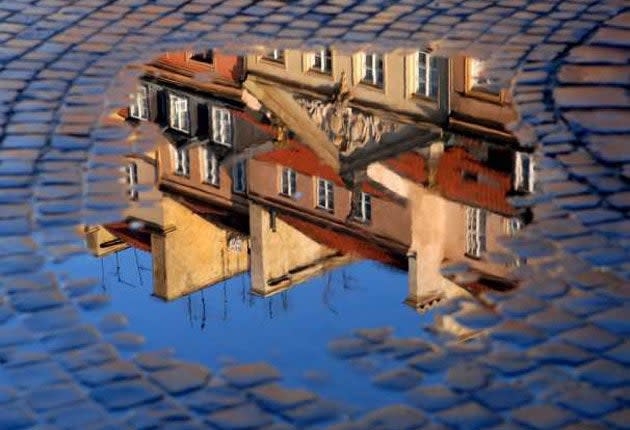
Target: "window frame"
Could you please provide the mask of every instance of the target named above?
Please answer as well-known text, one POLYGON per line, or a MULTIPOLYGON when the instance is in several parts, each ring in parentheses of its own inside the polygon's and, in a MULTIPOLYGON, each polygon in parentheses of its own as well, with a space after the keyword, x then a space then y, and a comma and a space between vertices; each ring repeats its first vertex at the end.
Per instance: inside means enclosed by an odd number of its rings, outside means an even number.
POLYGON ((290 168, 286 167, 282 167, 280 174, 280 195, 291 198, 295 198, 297 190, 297 172, 290 168), (286 192, 285 189, 285 184, 286 186, 286 192))
POLYGON ((330 212, 334 212, 334 184, 332 181, 322 178, 318 177, 316 184, 316 199, 317 197, 316 206, 318 208, 330 212), (322 188, 324 191, 324 199, 322 205, 322 188))
POLYGON ((384 89, 385 81, 385 55, 374 53, 362 53, 361 62, 361 74, 360 83, 381 89, 384 89), (371 70, 372 75, 371 79, 367 79, 368 70, 371 70), (380 74, 378 66, 380 62, 380 74), (370 63, 370 67, 368 67, 368 63, 370 63), (369 57, 371 60, 367 61, 369 57))
POLYGON ((513 187, 516 192, 531 193, 534 193, 535 176, 534 160, 531 153, 516 151, 514 158, 514 172, 513 187))
POLYGON ((475 61, 483 63, 483 60, 471 57, 465 57, 464 66, 464 85, 465 95, 496 103, 505 103, 505 92, 502 88, 496 93, 489 91, 483 89, 475 86, 473 82, 473 66, 475 61))
POLYGON ((361 191, 354 196, 355 200, 354 205, 354 214, 353 218, 358 221, 364 223, 369 224, 372 220, 372 195, 365 192, 361 191))
POLYGON ((413 82, 412 86, 413 90, 413 95, 433 101, 438 101, 440 96, 440 73, 439 58, 425 51, 417 51, 413 57, 413 82), (420 90, 421 76, 424 84, 424 91, 420 90))
POLYGON ((176 147, 175 145, 171 145, 171 150, 173 159, 173 163, 172 168, 175 175, 183 177, 190 178, 190 157, 189 148, 186 146, 182 146, 176 147))
POLYGON ((285 52, 285 50, 279 49, 273 49, 273 50, 266 52, 264 56, 263 57, 264 59, 272 62, 277 63, 285 64, 286 57, 285 52))
POLYGON ((233 135, 232 114, 229 109, 220 107, 212 106, 211 109, 212 137, 213 142, 229 147, 232 146, 233 135), (227 133, 227 139, 224 135, 224 126, 223 122, 227 117, 227 127, 225 130, 227 133))
POLYGON ((204 182, 211 185, 216 187, 220 187, 220 164, 217 156, 215 152, 210 148, 207 145, 204 149, 204 182), (210 173, 214 171, 214 176, 210 173))
POLYGON ((247 188, 247 182, 246 165, 244 160, 238 160, 233 166, 231 171, 232 183, 232 190, 234 193, 238 193, 242 194, 246 192, 247 188), (237 186, 240 183, 242 187, 237 186))
POLYGON ((485 210, 477 207, 466 207, 466 250, 465 255, 471 258, 480 259, 482 255, 487 249, 486 235, 487 223, 487 215, 485 210))
POLYGON ((191 126, 189 101, 188 97, 183 96, 172 93, 168 93, 169 105, 169 127, 172 129, 189 134, 191 126), (184 116, 179 112, 178 103, 176 102, 185 102, 186 109, 184 116), (179 122, 183 119, 185 120, 183 126, 179 122))
POLYGON ((320 49, 310 54, 309 58, 308 71, 326 75, 332 75, 332 63, 333 61, 332 50, 328 49, 320 49), (320 58, 319 62, 320 64, 318 68, 317 64, 317 59, 320 58))
POLYGON ((201 52, 195 53, 191 52, 189 56, 189 60, 206 64, 214 66, 215 54, 213 49, 208 49, 201 52), (209 59, 206 57, 210 57, 209 59))
POLYGON ((138 85, 133 102, 129 107, 129 113, 130 117, 138 120, 145 121, 149 120, 149 108, 148 89, 146 85, 138 85), (140 105, 139 101, 142 101, 142 104, 140 105), (141 93, 143 95, 140 97, 141 93))
POLYGON ((130 199, 134 201, 138 200, 139 193, 137 188, 138 182, 138 167, 136 162, 129 162, 125 167, 126 176, 126 180, 128 185, 127 193, 130 199))

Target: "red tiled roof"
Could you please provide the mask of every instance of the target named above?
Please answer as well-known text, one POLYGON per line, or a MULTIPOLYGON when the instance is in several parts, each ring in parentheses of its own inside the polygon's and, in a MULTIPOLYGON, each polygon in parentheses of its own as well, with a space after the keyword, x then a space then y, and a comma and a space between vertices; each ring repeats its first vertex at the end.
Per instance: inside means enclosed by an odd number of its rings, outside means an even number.
POLYGON ((455 147, 444 152, 439 161, 436 179, 438 189, 444 197, 474 206, 480 207, 494 212, 511 215, 515 214, 516 210, 508 203, 506 197, 511 188, 511 177, 506 173, 494 170, 475 159, 463 148, 455 147), (470 178, 476 176, 476 179, 470 178))
POLYGON ((225 55, 214 53, 213 58, 213 64, 210 64, 190 59, 189 54, 185 51, 169 52, 160 56, 153 62, 157 66, 161 66, 171 68, 177 70, 180 74, 194 76, 198 73, 206 73, 211 72, 225 79, 236 82, 240 79, 242 70, 242 57, 231 55, 225 55))
POLYGON ((415 151, 408 151, 386 160, 385 160, 384 164, 393 169, 397 173, 417 183, 421 184, 427 182, 427 173, 425 167, 425 162, 423 157, 415 151))
MULTIPOLYGON (((321 161, 315 152, 307 146, 292 139, 288 143, 287 147, 279 148, 253 157, 259 161, 274 163, 291 168, 297 172, 314 177, 318 177, 329 180, 341 187, 346 187, 342 177, 338 174, 327 164, 321 161)), ((388 199, 387 195, 369 183, 363 182, 361 185, 361 190, 376 197, 384 199, 388 199)))
POLYGON ((278 214, 279 218, 291 225, 301 232, 319 243, 346 254, 372 260, 378 261, 385 264, 403 269, 406 269, 407 265, 406 259, 395 255, 395 253, 375 244, 364 238, 358 236, 354 236, 338 231, 333 230, 329 227, 320 225, 286 214, 278 214))
POLYGON ((113 235, 125 242, 129 246, 145 251, 150 252, 151 250, 151 234, 141 229, 130 229, 128 223, 124 222, 119 222, 117 223, 112 223, 103 225, 104 228, 113 235))

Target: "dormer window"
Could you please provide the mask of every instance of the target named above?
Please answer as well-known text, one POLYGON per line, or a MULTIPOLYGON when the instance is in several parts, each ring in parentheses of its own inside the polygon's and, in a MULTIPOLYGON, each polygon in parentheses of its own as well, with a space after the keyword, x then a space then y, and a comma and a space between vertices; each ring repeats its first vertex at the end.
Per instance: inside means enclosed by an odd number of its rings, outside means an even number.
POLYGON ((136 119, 143 120, 147 120, 149 115, 148 108, 148 101, 147 88, 144 86, 139 86, 134 99, 130 106, 130 110, 129 112, 131 117, 136 119))
POLYGON ((228 146, 232 146, 232 127, 231 114, 228 109, 212 107, 212 127, 213 141, 220 144, 228 146))
POLYGON ((188 133, 190 130, 190 124, 188 102, 187 98, 179 96, 173 94, 169 94, 169 124, 171 128, 188 133))
POLYGON ((439 80, 439 76, 437 64, 437 58, 425 52, 417 52, 415 59, 415 73, 416 71, 415 94, 424 97, 435 99, 438 97, 439 80))
POLYGON ((331 50, 327 49, 322 49, 314 53, 312 57, 312 63, 310 69, 311 70, 322 73, 329 74, 332 72, 332 55, 331 50))
POLYGON ((191 60, 192 60, 209 64, 214 64, 214 59, 213 50, 207 50, 203 52, 195 54, 191 56, 191 60))

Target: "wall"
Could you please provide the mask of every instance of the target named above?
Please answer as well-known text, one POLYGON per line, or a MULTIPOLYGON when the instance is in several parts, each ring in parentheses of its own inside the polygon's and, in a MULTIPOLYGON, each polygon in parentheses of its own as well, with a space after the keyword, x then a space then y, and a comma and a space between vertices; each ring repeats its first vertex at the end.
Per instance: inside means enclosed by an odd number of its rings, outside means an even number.
POLYGON ((163 234, 151 234, 154 277, 154 294, 163 299, 172 300, 217 283, 248 270, 247 240, 243 241, 240 251, 228 250, 228 244, 230 234, 228 230, 197 215, 185 207, 170 199, 165 197, 162 204, 165 222, 176 228, 163 234))
POLYGON ((246 71, 255 73, 289 85, 318 92, 324 96, 331 93, 336 83, 340 81, 343 72, 349 85, 354 86, 352 104, 378 107, 425 119, 435 123, 446 123, 448 96, 448 60, 444 59, 440 62, 441 83, 438 100, 425 99, 410 94, 410 76, 411 53, 396 51, 385 54, 383 67, 384 71, 384 86, 380 88, 360 83, 361 55, 343 53, 332 49, 332 74, 326 74, 313 71, 307 69, 307 52, 296 50, 285 50, 285 64, 269 60, 260 55, 250 55, 246 57, 245 65, 246 71))
POLYGON ((345 264, 352 260, 348 257, 338 256, 338 251, 319 244, 280 219, 276 217, 275 222, 275 232, 272 228, 269 209, 256 204, 250 204, 249 210, 250 216, 251 271, 252 288, 253 292, 265 296, 272 294, 315 276, 330 268, 345 264), (270 281, 277 280, 283 277, 287 277, 285 281, 270 285, 270 281))
POLYGON ((400 204, 377 197, 372 195, 372 222, 367 224, 347 219, 351 209, 352 192, 335 182, 334 189, 334 213, 316 207, 317 188, 317 182, 315 177, 297 172, 297 190, 300 198, 289 198, 279 194, 281 173, 283 166, 280 164, 270 163, 252 159, 250 163, 250 181, 249 186, 251 190, 262 197, 281 201, 285 204, 322 219, 353 226, 358 230, 362 229, 374 234, 406 244, 409 244, 409 234, 410 222, 408 209, 400 204))

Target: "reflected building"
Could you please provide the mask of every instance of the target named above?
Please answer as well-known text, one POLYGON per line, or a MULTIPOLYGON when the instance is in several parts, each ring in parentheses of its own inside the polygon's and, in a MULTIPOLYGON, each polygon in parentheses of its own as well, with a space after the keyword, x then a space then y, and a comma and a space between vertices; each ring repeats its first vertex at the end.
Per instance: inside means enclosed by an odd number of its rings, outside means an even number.
POLYGON ((155 295, 169 301, 250 270, 252 294, 270 296, 340 266, 366 258, 409 272, 409 290, 405 302, 417 310, 455 295, 477 294, 488 289, 503 291, 517 286, 509 277, 510 265, 485 256, 504 252, 498 239, 519 229, 523 218, 507 201, 511 194, 533 192, 534 174, 532 157, 505 129, 514 116, 506 90, 494 88, 471 58, 436 58, 428 51, 348 54, 333 49, 310 52, 277 50, 239 58, 210 51, 202 54, 169 53, 148 64, 130 108, 120 114, 132 124, 156 123, 162 132, 154 154, 129 163, 130 199, 142 200, 132 186, 139 176, 152 179, 163 196, 158 205, 130 207, 120 223, 86 227, 88 245, 95 255, 102 256, 132 246, 152 253, 155 295), (455 264, 469 267, 467 276, 442 270, 455 264))

